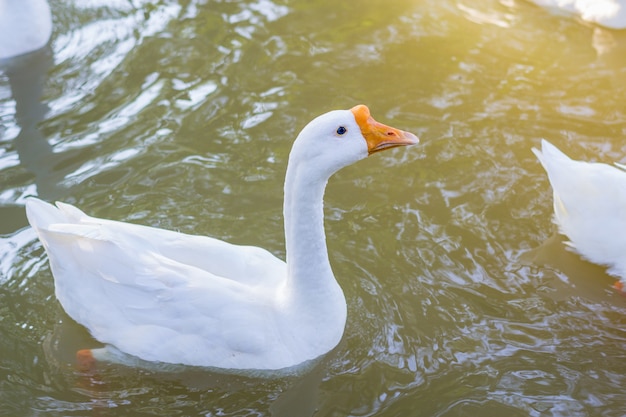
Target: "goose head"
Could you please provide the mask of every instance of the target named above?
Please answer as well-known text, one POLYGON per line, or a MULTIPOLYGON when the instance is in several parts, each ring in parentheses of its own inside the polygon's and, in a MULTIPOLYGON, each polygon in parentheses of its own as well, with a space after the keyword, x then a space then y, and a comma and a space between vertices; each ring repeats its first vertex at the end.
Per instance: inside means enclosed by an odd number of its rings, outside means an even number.
POLYGON ((329 112, 317 117, 305 126, 296 139, 290 155, 289 165, 306 166, 309 175, 320 174, 320 180, 327 179, 338 170, 357 161, 377 152, 399 146, 413 145, 419 142, 418 138, 413 134, 380 123, 373 119, 367 106, 363 105, 358 105, 348 110, 337 110, 329 112))

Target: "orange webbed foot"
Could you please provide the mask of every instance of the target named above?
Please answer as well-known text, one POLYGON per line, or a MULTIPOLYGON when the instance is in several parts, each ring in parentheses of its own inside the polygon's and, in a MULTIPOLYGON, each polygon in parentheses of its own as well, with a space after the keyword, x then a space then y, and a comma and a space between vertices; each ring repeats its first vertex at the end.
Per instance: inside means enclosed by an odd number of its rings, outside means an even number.
POLYGON ((96 361, 91 350, 92 349, 82 349, 76 352, 76 360, 78 369, 82 371, 90 371, 95 369, 96 361))

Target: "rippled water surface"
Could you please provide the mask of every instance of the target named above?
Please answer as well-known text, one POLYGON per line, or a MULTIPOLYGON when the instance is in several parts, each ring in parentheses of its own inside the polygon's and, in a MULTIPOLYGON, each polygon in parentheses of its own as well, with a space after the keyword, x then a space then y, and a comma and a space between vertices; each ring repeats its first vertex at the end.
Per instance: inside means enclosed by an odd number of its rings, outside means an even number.
POLYGON ((626 300, 611 289, 614 278, 565 249, 551 222, 552 198, 547 178, 530 150, 546 137, 576 159, 626 162, 626 32, 606 31, 516 0, 287 1, 51 0, 54 28, 50 49, 10 64, 0 76, 0 415, 15 416, 349 416, 621 416, 626 414, 626 300), (283 258, 282 181, 292 140, 308 120, 330 109, 366 103, 378 120, 420 135, 421 145, 378 154, 335 175, 326 192, 326 226, 331 262, 348 301, 348 322, 342 343, 308 374, 268 380, 220 375, 195 368, 172 373, 101 364, 96 373, 81 373, 74 365, 75 350, 99 344, 65 314, 55 297, 52 277, 43 248, 26 222, 22 204, 29 194, 76 204, 89 214, 262 246, 283 258))

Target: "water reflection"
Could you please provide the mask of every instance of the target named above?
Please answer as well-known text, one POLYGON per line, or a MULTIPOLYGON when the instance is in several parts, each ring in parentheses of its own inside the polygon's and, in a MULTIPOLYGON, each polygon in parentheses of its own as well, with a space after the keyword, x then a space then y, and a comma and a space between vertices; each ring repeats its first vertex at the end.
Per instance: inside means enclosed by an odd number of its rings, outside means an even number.
MULTIPOLYGON (((55 182, 50 176, 52 148, 39 129, 39 124, 44 118, 49 108, 42 101, 47 74, 53 63, 52 51, 49 45, 52 28, 50 9, 45 0, 21 2, 0 1, 0 72, 6 76, 15 108, 14 118, 16 125, 12 128, 3 122, 0 140, 16 150, 19 163, 34 175, 37 186, 43 195, 54 194, 55 182), (14 138, 9 137, 15 131, 19 132, 14 138)), ((0 207, 0 233, 14 232, 26 224, 24 213, 18 213, 19 206, 15 206, 11 198, 4 198, 0 207)), ((4 169, 16 162, 1 158, 0 169, 4 169)), ((8 247, 3 256, 7 262, 13 259, 9 254, 13 251, 8 247)), ((2 119, 8 118, 0 113, 2 119)))
MULTIPOLYGON (((13 56, 4 56, 0 63, 0 69, 7 78, 12 98, 15 104, 15 127, 6 126, 3 139, 15 149, 20 165, 34 176, 34 187, 29 186, 19 191, 21 195, 37 194, 46 199, 58 199, 67 193, 67 187, 62 184, 63 178, 73 167, 69 161, 76 157, 75 152, 55 152, 50 140, 43 131, 41 125, 50 112, 49 104, 43 101, 49 71, 54 65, 54 53, 50 43, 51 29, 51 14, 46 2, 25 2, 15 9, 3 9, 3 13, 15 13, 14 19, 19 20, 21 26, 11 28, 18 33, 7 33, 0 42, 13 41, 23 36, 24 40, 38 39, 44 46, 31 51, 26 42, 22 45, 24 49, 16 52, 23 52, 13 56), (14 131, 18 132, 16 136, 10 138, 14 131)), ((12 162, 5 156, 1 169, 9 169, 14 167, 12 162)), ((4 199, 11 201, 17 196, 7 194, 9 190, 4 190, 4 199)), ((20 222, 13 225, 15 231, 25 224, 20 222)))
POLYGON ((4 71, 8 78, 13 98, 16 104, 15 119, 20 130, 18 135, 12 140, 22 166, 33 174, 38 194, 45 198, 56 198, 62 195, 62 190, 58 183, 60 178, 55 172, 54 167, 65 159, 60 155, 54 153, 52 147, 40 129, 39 124, 44 118, 48 110, 48 106, 41 101, 48 72, 53 62, 52 52, 49 47, 10 60, 4 67, 4 71))
POLYGON ((9 100, 2 98, 4 130, 1 198, 14 204, 0 249, 0 402, 14 415, 89 415, 110 413, 136 415, 280 415, 282 409, 300 415, 371 415, 382 416, 623 415, 624 365, 625 300, 610 289, 613 278, 566 250, 554 232, 551 191, 544 173, 529 149, 543 138, 577 147, 584 157, 625 162, 625 35, 552 14, 527 2, 503 0, 452 1, 426 0, 389 2, 368 0, 359 3, 286 1, 92 1, 53 2, 58 23, 52 44, 55 62, 48 73, 46 104, 50 109, 38 128, 56 154, 75 150, 74 157, 56 166, 68 198, 95 215, 195 233, 266 247, 281 257, 283 244, 280 198, 288 149, 300 126, 330 107, 346 107, 360 101, 424 139, 413 152, 382 154, 336 176, 326 190, 327 234, 332 265, 349 302, 349 323, 339 349, 308 378, 266 381, 225 378, 209 373, 175 376, 120 366, 104 367, 97 376, 80 374, 73 367, 74 351, 94 343, 81 327, 70 321, 55 300, 52 279, 40 245, 26 225, 18 205, 22 195, 36 192, 33 177, 22 175, 17 154, 9 149, 20 128, 12 123, 9 100))
MULTIPOLYGON (((560 282, 551 282, 550 286, 556 290, 550 295, 559 301, 574 296, 583 296, 598 302, 606 301, 615 291, 612 287, 617 278, 609 276, 606 272, 606 268, 583 260, 580 256, 566 246, 566 238, 556 233, 540 246, 525 253, 521 259, 531 265, 544 266, 556 269, 560 282)), ((615 300, 619 306, 622 299, 616 296, 615 300)))

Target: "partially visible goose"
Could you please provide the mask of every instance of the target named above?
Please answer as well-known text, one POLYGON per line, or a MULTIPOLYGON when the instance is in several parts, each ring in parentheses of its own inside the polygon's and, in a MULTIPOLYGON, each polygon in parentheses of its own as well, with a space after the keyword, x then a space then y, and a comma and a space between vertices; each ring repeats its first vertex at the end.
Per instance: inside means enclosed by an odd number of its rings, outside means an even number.
POLYGON ((597 24, 612 29, 622 29, 626 28, 626 0, 529 0, 534 3, 545 8, 557 11, 576 15, 585 21, 597 24))
POLYGON ((532 149, 546 171, 553 190, 554 217, 561 233, 568 237, 570 246, 583 257, 591 262, 609 267, 608 272, 620 278, 616 285, 617 289, 624 291, 626 279, 626 172, 621 165, 613 166, 601 163, 592 163, 573 160, 547 141, 542 140, 542 150, 532 149))
POLYGON ((234 245, 215 239, 91 217, 71 205, 58 203, 56 207, 35 198, 26 199, 26 212, 47 253, 55 282, 56 295, 68 314, 87 328, 96 339, 112 347, 92 352, 96 359, 115 360, 119 351, 149 361, 238 370, 274 370, 292 367, 325 354, 337 345, 343 334, 347 310, 344 295, 332 272, 328 257, 323 222, 323 194, 329 177, 339 169, 379 151, 419 142, 415 135, 375 122, 366 106, 360 105, 348 110, 331 111, 318 117, 305 126, 294 142, 289 158, 284 188, 284 214, 287 263, 260 248, 234 245))
POLYGON ((10 58, 32 52, 45 46, 49 41, 52 31, 52 22, 50 9, 46 0, 0 0, 0 60, 10 58))

